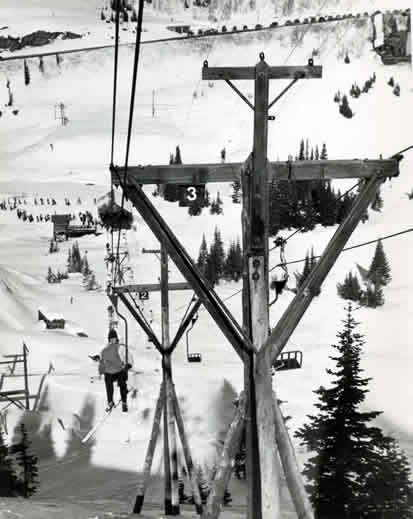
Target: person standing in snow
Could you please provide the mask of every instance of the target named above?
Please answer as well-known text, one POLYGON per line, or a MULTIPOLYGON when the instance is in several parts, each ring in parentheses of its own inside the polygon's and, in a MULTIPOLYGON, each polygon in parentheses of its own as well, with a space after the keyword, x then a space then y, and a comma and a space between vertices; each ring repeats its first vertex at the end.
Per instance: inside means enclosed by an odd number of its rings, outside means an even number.
POLYGON ((128 412, 127 399, 127 370, 131 367, 130 363, 126 364, 125 358, 126 350, 124 346, 119 344, 118 336, 115 330, 111 329, 108 335, 108 344, 102 351, 100 355, 99 366, 99 374, 103 374, 106 388, 108 405, 107 410, 110 411, 114 406, 113 398, 114 388, 114 382, 117 381, 119 387, 122 403, 122 412, 128 412))

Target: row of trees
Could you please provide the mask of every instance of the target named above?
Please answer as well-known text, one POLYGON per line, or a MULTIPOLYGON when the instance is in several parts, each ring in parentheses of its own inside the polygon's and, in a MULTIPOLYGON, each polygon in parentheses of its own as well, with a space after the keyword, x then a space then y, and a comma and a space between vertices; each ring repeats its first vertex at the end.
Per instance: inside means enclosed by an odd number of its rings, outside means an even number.
POLYGON ((346 275, 343 283, 337 284, 337 292, 340 297, 356 302, 364 306, 375 308, 384 304, 384 296, 383 289, 391 280, 391 271, 389 263, 385 254, 381 240, 378 240, 374 255, 368 271, 359 266, 358 267, 360 274, 365 285, 363 290, 357 276, 350 272, 346 275))
POLYGON ((221 279, 238 281, 242 274, 243 263, 241 246, 239 239, 230 242, 227 252, 225 251, 220 231, 215 226, 213 241, 209 248, 204 234, 203 235, 197 261, 197 265, 201 272, 212 285, 217 285, 221 279))
POLYGON ((9 447, 5 443, 3 435, 3 431, 0 426, 0 496, 4 497, 11 496, 22 496, 27 498, 33 495, 36 491, 39 485, 37 464, 38 458, 30 452, 30 443, 24 423, 20 425, 20 441, 9 447))

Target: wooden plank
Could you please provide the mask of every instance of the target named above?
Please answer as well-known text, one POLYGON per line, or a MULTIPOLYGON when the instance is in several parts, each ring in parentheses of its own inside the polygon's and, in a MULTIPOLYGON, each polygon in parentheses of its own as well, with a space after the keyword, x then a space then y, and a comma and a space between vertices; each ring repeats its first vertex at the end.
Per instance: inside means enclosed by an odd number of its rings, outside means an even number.
POLYGON ((21 395, 26 393, 27 392, 23 389, 24 390, 16 390, 2 391, 0 392, 0 396, 8 396, 17 395, 21 395))
POLYGON ((273 162, 269 163, 270 172, 269 179, 270 183, 274 177, 278 180, 312 180, 362 178, 370 178, 378 173, 388 177, 398 176, 399 172, 399 161, 395 159, 372 160, 366 159, 362 160, 358 159, 352 160, 323 160, 283 162, 273 162))
MULTIPOLYGON (((255 67, 214 67, 204 66, 202 69, 202 79, 205 80, 251 80, 255 79, 255 67)), ((298 76, 303 79, 310 78, 322 78, 322 66, 275 66, 273 67, 268 67, 268 75, 269 79, 293 79, 298 76)))
POLYGON ((293 79, 297 78, 303 79, 318 78, 322 78, 322 66, 274 66, 269 68, 268 75, 269 79, 293 79))
MULTIPOLYGON (((26 396, 13 396, 10 398, 4 397, 0 395, 0 402, 20 401, 26 401, 26 396)), ((35 399, 36 397, 36 395, 29 395, 28 398, 31 399, 35 399)))
POLYGON ((202 80, 218 80, 222 79, 235 80, 251 80, 255 78, 255 67, 210 67, 204 65, 202 69, 202 80))
POLYGON ((245 420, 245 409, 246 405, 245 396, 242 392, 239 400, 239 404, 232 422, 227 433, 216 474, 212 483, 205 510, 202 519, 217 519, 221 511, 224 496, 232 471, 235 458, 238 451, 245 420))
POLYGON ((276 441, 288 487, 296 510, 297 516, 301 519, 314 519, 314 515, 311 504, 308 497, 300 471, 291 440, 275 395, 273 393, 273 402, 275 419, 276 441))
POLYGON ((288 341, 312 300, 316 290, 322 283, 328 274, 348 240, 354 231, 363 214, 373 200, 381 184, 384 180, 380 177, 376 177, 371 179, 366 183, 357 196, 348 214, 336 231, 333 237, 327 246, 322 256, 313 269, 307 279, 299 289, 295 297, 287 308, 268 338, 263 348, 257 355, 261 355, 266 351, 271 350, 271 364, 275 361, 288 341))
POLYGON ((154 455, 158 436, 159 436, 161 418, 162 414, 164 398, 163 394, 164 392, 163 384, 162 382, 155 410, 155 411, 150 440, 148 446, 143 469, 142 478, 138 486, 137 495, 134 506, 133 513, 138 514, 140 513, 142 508, 146 489, 148 484, 154 455))
MULTIPOLYGON (((161 291, 161 284, 131 284, 129 285, 124 285, 116 287, 112 289, 114 293, 123 293, 138 292, 145 291, 150 292, 161 291)), ((174 290, 172 291, 179 290, 193 290, 190 284, 186 282, 178 282, 176 283, 168 283, 168 291, 174 290)))
MULTIPOLYGON (((164 165, 132 166, 128 167, 127 182, 130 175, 140 184, 181 184, 196 185, 205 184, 208 182, 222 182, 239 178, 242 163, 212 163, 210 164, 194 164, 172 165, 164 165)), ((113 182, 117 187, 124 178, 124 167, 114 167, 111 174, 113 182)))
MULTIPOLYGON (((379 171, 386 177, 394 177, 399 175, 399 162, 395 159, 372 160, 366 159, 356 159, 350 160, 284 161, 268 162, 269 172, 268 182, 272 181, 274 177, 278 180, 320 180, 362 178, 370 178, 379 171)), ((128 168, 127 183, 131 183, 131 179, 140 184, 179 184, 196 185, 201 183, 230 182, 240 178, 242 163, 212 163, 199 165, 193 164, 176 166, 172 165, 138 166, 132 166, 128 168)), ((119 176, 123 180, 123 168, 119 167, 112 171, 112 180, 115 185, 119 186, 119 176)))

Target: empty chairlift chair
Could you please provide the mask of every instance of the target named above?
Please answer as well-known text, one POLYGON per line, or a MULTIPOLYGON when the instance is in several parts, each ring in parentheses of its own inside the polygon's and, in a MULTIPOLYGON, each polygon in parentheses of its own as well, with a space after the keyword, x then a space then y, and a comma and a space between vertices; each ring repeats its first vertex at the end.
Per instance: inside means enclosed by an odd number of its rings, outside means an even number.
POLYGON ((198 318, 198 315, 195 315, 191 322, 190 326, 186 332, 186 341, 187 355, 187 359, 189 363, 201 362, 202 361, 202 357, 201 353, 190 353, 189 350, 189 338, 188 336, 198 318))
POLYGON ((275 371, 289 370, 294 369, 298 369, 302 367, 302 352, 297 350, 295 351, 291 351, 283 352, 275 361, 273 365, 275 371))

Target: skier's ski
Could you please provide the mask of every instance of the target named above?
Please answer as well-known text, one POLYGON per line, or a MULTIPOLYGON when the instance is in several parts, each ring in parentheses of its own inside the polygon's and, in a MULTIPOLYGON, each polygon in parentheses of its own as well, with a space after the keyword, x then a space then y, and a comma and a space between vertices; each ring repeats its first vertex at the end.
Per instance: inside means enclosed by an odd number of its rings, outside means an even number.
POLYGON ((121 403, 121 400, 118 400, 110 409, 105 411, 105 413, 102 418, 98 421, 88 433, 82 438, 81 443, 84 444, 94 435, 99 428, 106 420, 113 410, 115 408, 121 403))

